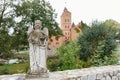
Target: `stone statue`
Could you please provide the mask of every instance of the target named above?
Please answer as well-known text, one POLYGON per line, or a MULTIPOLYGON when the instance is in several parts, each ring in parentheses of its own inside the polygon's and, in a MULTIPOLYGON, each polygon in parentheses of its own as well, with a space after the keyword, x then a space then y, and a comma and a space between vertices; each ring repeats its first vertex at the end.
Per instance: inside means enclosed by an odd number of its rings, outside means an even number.
POLYGON ((28 34, 28 38, 30 50, 29 52, 30 60, 30 72, 29 70, 28 75, 30 75, 32 77, 36 76, 39 77, 43 77, 43 76, 45 77, 49 75, 47 75, 48 71, 46 65, 46 57, 48 42, 48 35, 49 37, 48 33, 48 29, 47 28, 43 28, 42 30, 42 24, 40 20, 36 20, 35 23, 34 27, 32 28, 33 27, 29 27, 27 34, 28 34))

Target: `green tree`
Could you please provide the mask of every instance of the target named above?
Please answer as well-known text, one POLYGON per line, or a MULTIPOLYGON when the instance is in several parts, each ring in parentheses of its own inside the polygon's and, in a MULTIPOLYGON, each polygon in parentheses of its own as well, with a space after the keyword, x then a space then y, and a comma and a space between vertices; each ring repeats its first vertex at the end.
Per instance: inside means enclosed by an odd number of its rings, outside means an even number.
POLYGON ((14 5, 15 8, 14 8, 16 16, 21 19, 19 22, 17 22, 16 26, 14 28, 13 41, 14 39, 13 47, 16 48, 17 48, 17 51, 19 49, 21 45, 27 45, 28 41, 27 42, 27 37, 26 32, 28 28, 29 27, 34 25, 34 20, 38 19, 42 21, 42 25, 43 27, 47 27, 49 31, 49 37, 54 36, 59 37, 62 33, 61 29, 59 28, 58 24, 55 20, 56 16, 56 14, 55 14, 53 9, 49 2, 47 2, 44 0, 25 0, 21 1, 21 2, 22 3, 14 5))
POLYGON ((80 23, 81 25, 81 29, 83 32, 87 30, 88 28, 89 30, 89 26, 85 23, 82 21, 80 23))
POLYGON ((116 29, 120 29, 120 23, 112 19, 109 19, 104 22, 104 23, 110 27, 112 26, 113 27, 116 29))
POLYGON ((49 30, 50 37, 53 36, 60 36, 62 33, 61 29, 58 26, 57 22, 55 21, 56 15, 52 7, 49 2, 47 2, 44 0, 13 0, 1 0, 0 5, 0 44, 1 42, 0 49, 0 53, 6 53, 6 51, 10 52, 12 49, 19 50, 21 46, 25 46, 28 45, 27 37, 26 32, 28 28, 29 27, 34 25, 34 20, 39 19, 42 21, 43 27, 47 27, 49 30), (13 33, 11 35, 11 29, 13 29, 13 33), (3 45, 5 46, 2 46, 3 45), (8 47, 10 48, 7 48, 8 47))
POLYGON ((23 0, 22 4, 19 4, 15 5, 16 9, 15 7, 16 14, 18 17, 22 16, 22 20, 21 21, 25 23, 23 24, 27 26, 28 27, 31 25, 30 24, 34 25, 34 20, 38 19, 42 21, 42 23, 43 27, 47 27, 49 30, 50 37, 53 36, 58 36, 62 33, 60 28, 59 28, 58 24, 55 20, 57 14, 54 13, 55 10, 53 9, 49 2, 47 2, 44 0, 23 0), (30 25, 28 26, 25 24, 27 24, 30 25))
POLYGON ((113 30, 116 31, 116 34, 114 35, 117 40, 120 40, 120 23, 112 19, 109 19, 104 22, 108 27, 113 27, 113 30))
POLYGON ((89 29, 86 30, 88 31, 83 32, 83 34, 79 36, 79 38, 78 43, 81 47, 79 51, 80 57, 82 60, 86 61, 93 57, 95 58, 98 54, 100 54, 101 51, 103 53, 109 55, 113 53, 112 51, 114 50, 116 46, 115 41, 115 36, 114 36, 116 32, 112 30, 114 29, 111 27, 109 27, 105 24, 101 22, 96 21, 92 23, 89 29))
POLYGON ((11 2, 15 0, 1 0, 0 3, 0 53, 2 58, 6 58, 10 56, 11 55, 13 54, 10 54, 11 52, 10 48, 11 50, 11 39, 10 30, 14 25, 15 21, 14 23, 14 13, 12 9, 11 11, 11 6, 14 4, 11 2))

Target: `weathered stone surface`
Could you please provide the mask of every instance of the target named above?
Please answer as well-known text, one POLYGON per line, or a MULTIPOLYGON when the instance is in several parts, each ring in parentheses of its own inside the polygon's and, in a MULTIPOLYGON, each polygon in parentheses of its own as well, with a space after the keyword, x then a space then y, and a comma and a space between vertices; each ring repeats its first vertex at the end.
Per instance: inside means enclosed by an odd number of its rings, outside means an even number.
POLYGON ((96 75, 88 75, 88 80, 95 80, 96 79, 96 75))
POLYGON ((83 76, 82 75, 81 80, 88 80, 87 76, 83 76))
POLYGON ((100 79, 103 80, 107 80, 104 78, 100 79))
POLYGON ((43 28, 42 30, 42 24, 40 20, 35 20, 35 24, 34 27, 29 27, 27 34, 28 32, 28 39, 30 50, 29 49, 30 63, 30 68, 26 76, 27 79, 32 78, 36 78, 40 77, 38 78, 44 77, 48 77, 48 71, 46 65, 46 61, 47 55, 46 57, 47 53, 48 41, 48 34, 49 36, 48 30, 47 28, 43 28))
POLYGON ((20 74, 8 75, 4 75, 0 76, 0 80, 120 80, 120 75, 119 71, 120 69, 120 65, 115 65, 117 66, 109 66, 95 67, 82 69, 68 70, 63 71, 49 72, 49 78, 36 78, 32 79, 34 78, 29 79, 25 79, 25 75, 27 74, 20 74), (110 77, 110 75, 112 71, 114 75, 113 76, 111 75, 110 77))
POLYGON ((101 73, 97 74, 96 80, 97 79, 102 79, 103 78, 103 74, 101 73))
POLYGON ((115 77, 118 73, 118 71, 114 71, 113 74, 115 77))
POLYGON ((113 80, 118 80, 117 76, 113 76, 112 79, 113 80))
POLYGON ((77 80, 81 80, 81 78, 77 78, 77 80))
POLYGON ((113 72, 112 71, 108 73, 110 74, 108 75, 113 76, 113 72))
POLYGON ((111 80, 110 76, 106 76, 106 80, 111 80))

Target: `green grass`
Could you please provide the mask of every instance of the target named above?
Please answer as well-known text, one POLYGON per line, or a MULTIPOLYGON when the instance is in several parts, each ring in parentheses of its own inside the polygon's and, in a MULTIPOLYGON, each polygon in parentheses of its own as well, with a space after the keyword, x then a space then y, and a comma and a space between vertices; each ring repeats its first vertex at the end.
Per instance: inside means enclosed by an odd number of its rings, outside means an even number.
POLYGON ((29 54, 29 51, 21 51, 18 53, 25 54, 29 54))
POLYGON ((0 65, 0 72, 1 76, 3 74, 9 74, 22 73, 26 73, 29 67, 29 63, 27 61, 26 63, 12 64, 10 64, 0 65))
POLYGON ((120 43, 117 47, 117 51, 116 52, 119 58, 120 61, 120 43))

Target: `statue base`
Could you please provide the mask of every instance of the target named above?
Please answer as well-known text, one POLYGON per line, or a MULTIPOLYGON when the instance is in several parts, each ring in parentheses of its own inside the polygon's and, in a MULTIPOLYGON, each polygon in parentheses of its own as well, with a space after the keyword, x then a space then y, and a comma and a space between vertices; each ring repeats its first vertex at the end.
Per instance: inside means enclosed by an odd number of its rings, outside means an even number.
POLYGON ((27 78, 25 79, 27 79, 40 78, 49 78, 49 70, 46 71, 48 72, 40 73, 31 73, 29 70, 25 77, 27 78))
POLYGON ((49 74, 47 73, 35 74, 31 74, 33 73, 29 74, 31 73, 27 74, 26 73, 26 77, 25 75, 26 79, 30 79, 39 78, 49 78, 49 74))

